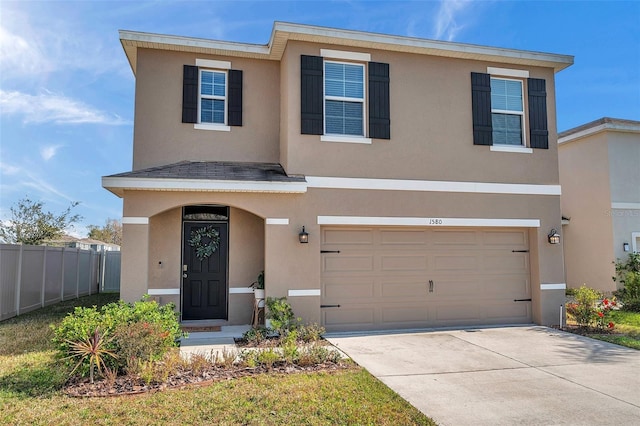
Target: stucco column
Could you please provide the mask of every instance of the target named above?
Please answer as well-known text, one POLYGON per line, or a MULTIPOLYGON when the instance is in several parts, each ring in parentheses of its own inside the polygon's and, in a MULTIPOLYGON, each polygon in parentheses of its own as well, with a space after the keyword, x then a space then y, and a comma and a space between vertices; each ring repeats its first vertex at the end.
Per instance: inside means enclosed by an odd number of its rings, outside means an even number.
POLYGON ((127 302, 133 302, 141 299, 148 289, 149 229, 148 218, 141 218, 123 217, 123 236, 121 264, 121 281, 120 286, 121 290, 120 297, 127 302))
POLYGON ((267 219, 265 226, 265 288, 267 297, 287 297, 296 317, 300 317, 306 323, 320 323, 320 274, 319 270, 320 248, 319 227, 311 225, 306 227, 309 234, 309 243, 303 245, 299 241, 298 234, 303 225, 285 223, 267 219))

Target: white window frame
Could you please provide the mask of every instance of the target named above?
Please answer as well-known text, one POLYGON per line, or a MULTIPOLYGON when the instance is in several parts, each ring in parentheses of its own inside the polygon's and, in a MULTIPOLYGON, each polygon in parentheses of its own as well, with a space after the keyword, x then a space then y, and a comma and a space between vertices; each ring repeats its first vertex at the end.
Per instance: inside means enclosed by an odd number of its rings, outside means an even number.
MULTIPOLYGON (((493 151, 516 152, 529 152, 530 148, 527 148, 526 131, 525 108, 524 80, 515 78, 507 78, 497 75, 490 75, 490 80, 498 80, 515 81, 519 83, 521 88, 522 111, 505 110, 495 109, 494 110, 492 102, 491 112, 492 116, 495 113, 499 114, 514 115, 519 115, 521 123, 521 135, 522 143, 521 145, 499 144, 493 143, 492 148, 493 151)), ((533 152, 532 148, 530 152, 533 152)))
POLYGON ((324 59, 323 64, 323 134, 320 141, 329 142, 341 142, 350 143, 371 144, 371 139, 366 137, 367 131, 367 86, 367 74, 366 63, 356 62, 340 61, 328 59, 324 59), (349 97, 331 96, 326 95, 326 63, 344 64, 360 66, 362 70, 363 84, 363 95, 362 99, 349 97), (362 135, 354 135, 327 133, 326 124, 327 124, 326 113, 326 100, 342 101, 345 102, 362 102, 362 135))
MULTIPOLYGON (((230 131, 231 127, 227 125, 228 115, 228 98, 229 76, 228 72, 231 68, 231 62, 215 60, 204 59, 196 58, 196 66, 198 66, 198 90, 197 113, 197 123, 194 124, 194 129, 203 130, 226 131, 230 131), (225 107, 224 114, 224 123, 201 123, 201 101, 202 97, 201 92, 202 71, 225 73, 225 90, 224 103, 225 107)), ((220 96, 215 96, 205 95, 205 99, 220 99, 220 96)))

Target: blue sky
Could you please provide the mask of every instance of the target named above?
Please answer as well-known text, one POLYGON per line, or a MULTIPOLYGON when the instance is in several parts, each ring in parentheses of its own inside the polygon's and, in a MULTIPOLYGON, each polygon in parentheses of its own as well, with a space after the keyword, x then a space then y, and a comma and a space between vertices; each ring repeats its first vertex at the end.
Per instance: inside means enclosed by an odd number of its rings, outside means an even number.
POLYGON ((640 2, 596 1, 290 1, 55 1, 0 1, 0 219, 8 219, 10 206, 25 196, 43 201, 49 210, 61 213, 73 200, 82 203, 73 210, 85 217, 72 233, 86 235, 86 225, 102 225, 107 218, 121 218, 122 201, 101 187, 102 176, 131 170, 134 96, 134 78, 118 39, 118 29, 267 44, 274 20, 509 48, 574 55, 576 64, 556 75, 558 130, 562 131, 604 116, 640 120, 640 2))

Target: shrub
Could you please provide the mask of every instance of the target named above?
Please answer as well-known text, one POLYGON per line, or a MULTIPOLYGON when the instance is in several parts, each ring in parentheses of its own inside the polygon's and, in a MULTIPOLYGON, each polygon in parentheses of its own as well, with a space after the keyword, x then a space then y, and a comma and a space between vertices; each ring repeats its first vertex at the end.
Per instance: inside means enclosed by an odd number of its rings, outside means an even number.
POLYGON ((269 329, 264 327, 257 328, 252 328, 243 333, 242 339, 248 343, 246 344, 254 345, 258 345, 267 339, 269 333, 269 329))
POLYGON ((588 327, 595 322, 597 314, 596 306, 596 302, 600 299, 601 295, 597 290, 589 288, 584 285, 575 291, 574 296, 575 302, 571 302, 567 304, 566 309, 568 314, 575 319, 576 323, 581 327, 588 327))
MULTIPOLYGON (((619 259, 615 264, 616 276, 611 278, 616 282, 620 282, 623 286, 617 293, 627 307, 631 301, 640 300, 640 253, 630 253, 627 260, 625 261, 619 259)), ((630 304, 631 307, 636 306, 638 302, 630 304)))
POLYGON ((325 328, 315 323, 305 325, 300 325, 297 330, 298 332, 298 339, 303 342, 307 343, 319 341, 322 337, 322 335, 326 332, 325 328))
POLYGON ((295 328, 296 325, 293 311, 291 306, 287 301, 286 297, 278 298, 268 297, 266 302, 267 310, 267 316, 271 321, 271 325, 274 330, 280 334, 285 333, 295 328))
POLYGON ((90 382, 94 384, 94 369, 96 368, 101 375, 104 370, 108 370, 106 363, 107 357, 116 358, 115 353, 107 348, 109 342, 97 327, 93 333, 84 339, 77 341, 66 341, 69 345, 69 354, 68 358, 73 359, 79 359, 71 374, 81 366, 88 363, 88 367, 90 378, 90 382))
POLYGON ((268 370, 271 370, 274 364, 282 359, 281 355, 276 351, 272 348, 268 348, 266 349, 258 350, 257 359, 258 363, 265 365, 268 370))
POLYGON ((129 324, 121 324, 115 328, 113 339, 116 344, 117 352, 126 364, 126 369, 131 373, 135 372, 141 362, 150 362, 160 360, 173 344, 168 338, 170 333, 164 330, 161 325, 157 323, 141 322, 136 322, 129 324))
POLYGON ((298 360, 298 347, 297 343, 298 337, 298 333, 296 330, 292 330, 281 338, 280 345, 282 352, 283 357, 286 362, 291 364, 298 360))
POLYGON ((300 352, 298 363, 301 366, 305 366, 321 364, 329 362, 332 363, 339 363, 341 359, 340 353, 321 345, 311 344, 311 345, 304 347, 300 352))
MULTIPOLYGON (((70 357, 74 344, 85 342, 98 328, 104 341, 103 348, 114 353, 115 357, 105 360, 104 366, 115 371, 124 369, 131 361, 129 355, 144 352, 143 358, 148 355, 148 360, 158 359, 171 347, 177 346, 178 339, 182 335, 173 303, 161 306, 154 301, 144 300, 131 304, 120 301, 106 305, 99 309, 95 306, 90 308, 78 307, 64 318, 59 326, 54 328, 54 336, 53 341, 61 357, 70 365, 70 357), (127 329, 140 336, 147 332, 147 338, 142 342, 137 342, 135 338, 125 338, 127 329)), ((83 376, 90 372, 91 363, 88 359, 72 370, 83 376)))

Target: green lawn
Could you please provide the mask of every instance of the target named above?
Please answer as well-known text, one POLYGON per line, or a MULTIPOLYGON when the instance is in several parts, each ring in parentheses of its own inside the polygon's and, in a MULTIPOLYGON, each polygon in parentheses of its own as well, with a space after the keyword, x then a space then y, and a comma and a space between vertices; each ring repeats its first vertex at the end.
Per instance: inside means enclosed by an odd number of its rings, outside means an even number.
POLYGON ((60 391, 66 379, 66 373, 55 360, 55 353, 50 342, 52 335, 49 324, 58 322, 77 305, 88 306, 105 304, 117 299, 117 295, 94 295, 75 301, 68 301, 15 318, 0 323, 0 424, 25 425, 54 424, 58 425, 73 424, 135 425, 146 424, 309 424, 434 425, 433 421, 422 414, 364 370, 359 368, 330 373, 279 375, 263 375, 219 382, 212 385, 126 397, 77 399, 66 396, 60 391))
POLYGON ((609 320, 615 323, 614 334, 604 334, 590 333, 589 337, 640 350, 640 313, 621 311, 611 311, 608 315, 608 320, 609 320))

